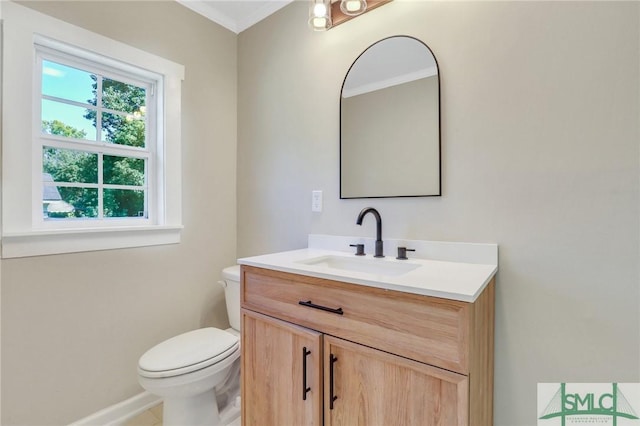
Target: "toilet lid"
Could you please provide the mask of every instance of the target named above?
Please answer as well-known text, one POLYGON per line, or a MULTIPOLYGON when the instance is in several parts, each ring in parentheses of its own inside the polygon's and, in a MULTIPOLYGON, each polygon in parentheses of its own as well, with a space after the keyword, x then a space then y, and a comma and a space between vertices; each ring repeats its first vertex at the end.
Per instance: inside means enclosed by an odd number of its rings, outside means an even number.
POLYGON ((140 358, 138 368, 140 374, 146 377, 166 377, 189 373, 215 364, 237 352, 239 348, 239 338, 230 333, 216 328, 203 328, 182 334, 169 339, 151 348, 140 358))
POLYGON ((239 282, 240 280, 240 265, 235 265, 233 266, 227 267, 222 270, 222 276, 224 279, 231 280, 239 282))

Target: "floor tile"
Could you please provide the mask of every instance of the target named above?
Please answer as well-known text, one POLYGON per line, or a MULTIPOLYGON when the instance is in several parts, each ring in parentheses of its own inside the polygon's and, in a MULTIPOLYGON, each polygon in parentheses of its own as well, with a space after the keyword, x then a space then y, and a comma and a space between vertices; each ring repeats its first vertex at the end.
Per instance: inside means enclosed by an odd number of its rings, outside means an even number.
POLYGON ((162 417, 163 409, 163 405, 162 403, 150 409, 150 411, 160 420, 162 420, 163 416, 162 417))
POLYGON ((151 411, 148 410, 141 413, 135 417, 125 423, 125 426, 153 426, 162 420, 155 416, 151 411))

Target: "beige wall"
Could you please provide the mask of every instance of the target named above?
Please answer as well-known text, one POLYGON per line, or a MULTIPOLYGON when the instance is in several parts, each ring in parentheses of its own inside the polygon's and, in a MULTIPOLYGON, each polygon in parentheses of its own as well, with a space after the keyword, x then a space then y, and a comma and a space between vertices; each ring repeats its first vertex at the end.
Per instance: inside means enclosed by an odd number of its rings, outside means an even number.
POLYGON ((185 226, 181 244, 167 246, 6 260, 1 261, 2 273, 2 425, 63 425, 142 392, 137 382, 136 367, 139 356, 154 344, 181 332, 207 325, 224 327, 228 325, 222 290, 216 283, 222 268, 235 263, 236 247, 236 144, 237 36, 174 2, 26 2, 29 7, 182 64, 186 70, 182 93, 183 222, 185 226))
POLYGON ((373 236, 373 225, 355 226, 358 210, 370 205, 379 209, 383 219, 383 237, 499 243, 500 265, 497 286, 495 405, 495 425, 531 425, 536 423, 536 382, 640 381, 639 206, 639 3, 598 2, 422 2, 396 1, 325 33, 314 33, 307 28, 307 4, 296 2, 239 36, 238 67, 238 252, 240 256, 304 247, 308 233, 373 236), (438 198, 362 200, 338 200, 339 93, 344 76, 355 57, 376 40, 396 34, 412 35, 427 43, 439 62, 442 85, 443 196, 438 198), (312 189, 324 190, 324 212, 310 213, 310 197, 312 189))

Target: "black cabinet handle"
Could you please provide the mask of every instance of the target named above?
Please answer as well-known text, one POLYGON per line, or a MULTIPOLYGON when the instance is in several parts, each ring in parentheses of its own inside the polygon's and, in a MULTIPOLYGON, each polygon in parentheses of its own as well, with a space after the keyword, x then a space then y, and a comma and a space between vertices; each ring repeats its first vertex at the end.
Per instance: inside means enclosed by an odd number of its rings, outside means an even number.
POLYGON ((330 375, 329 379, 330 389, 330 396, 329 394, 330 402, 330 410, 333 410, 334 406, 334 401, 338 399, 338 398, 334 393, 334 363, 338 361, 338 358, 332 354, 330 354, 330 375))
POLYGON ((303 392, 302 399, 306 401, 306 396, 309 391, 311 391, 311 388, 307 386, 307 373, 306 375, 307 367, 307 356, 311 354, 311 351, 309 350, 305 347, 302 348, 303 365, 302 369, 303 383, 303 392))
POLYGON ((309 301, 299 301, 299 304, 305 306, 333 313, 340 315, 341 315, 345 314, 344 313, 341 307, 336 309, 327 307, 321 305, 313 304, 310 299, 309 301))

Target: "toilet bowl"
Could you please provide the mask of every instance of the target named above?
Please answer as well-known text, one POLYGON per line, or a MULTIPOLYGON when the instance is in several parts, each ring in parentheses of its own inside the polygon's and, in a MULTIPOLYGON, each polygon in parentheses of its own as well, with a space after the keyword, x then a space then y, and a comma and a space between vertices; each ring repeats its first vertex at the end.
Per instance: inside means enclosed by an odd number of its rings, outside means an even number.
POLYGON ((223 279, 220 283, 224 286, 229 321, 232 328, 225 330, 210 327, 195 330, 173 337, 151 348, 140 357, 138 364, 138 377, 140 385, 146 390, 163 398, 163 426, 197 426, 201 425, 220 426, 228 424, 240 415, 240 315, 239 286, 240 267, 237 265, 223 269, 223 279))

